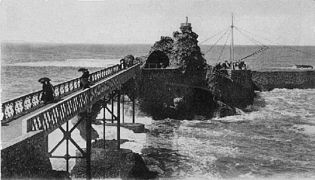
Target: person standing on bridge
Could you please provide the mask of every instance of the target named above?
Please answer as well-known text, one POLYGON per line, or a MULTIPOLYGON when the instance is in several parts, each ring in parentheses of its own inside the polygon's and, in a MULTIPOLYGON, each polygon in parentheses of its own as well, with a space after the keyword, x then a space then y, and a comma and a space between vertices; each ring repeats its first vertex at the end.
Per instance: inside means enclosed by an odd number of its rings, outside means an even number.
POLYGON ((126 69, 127 68, 127 64, 125 59, 121 59, 120 62, 120 68, 122 69, 126 69))
POLYGON ((84 68, 81 68, 77 71, 82 71, 83 73, 80 80, 80 87, 83 89, 85 89, 90 87, 89 77, 89 73, 88 69, 84 68))
POLYGON ((45 104, 51 103, 54 102, 55 99, 54 94, 54 88, 52 84, 50 83, 50 79, 45 77, 45 78, 38 79, 40 80, 38 81, 42 83, 42 95, 41 99, 44 103, 45 104))

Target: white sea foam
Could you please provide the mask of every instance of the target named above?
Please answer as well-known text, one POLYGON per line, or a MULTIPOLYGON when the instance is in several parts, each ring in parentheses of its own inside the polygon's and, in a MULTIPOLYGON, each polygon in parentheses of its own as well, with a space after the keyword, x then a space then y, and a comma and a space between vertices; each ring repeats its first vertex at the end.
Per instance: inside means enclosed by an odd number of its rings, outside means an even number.
POLYGON ((250 109, 254 110, 251 112, 245 113, 241 111, 235 116, 229 116, 221 118, 214 118, 213 120, 229 122, 235 122, 246 121, 261 120, 265 119, 267 120, 281 118, 301 118, 301 120, 312 121, 315 123, 315 89, 294 89, 290 90, 286 89, 276 89, 269 92, 263 92, 259 93, 260 98, 255 100, 255 102, 250 109), (264 104, 261 104, 261 99, 264 99, 264 104))
MULTIPOLYGON (((252 109, 251 113, 238 110, 238 115, 221 118, 216 118, 209 120, 185 120, 180 122, 179 126, 174 128, 170 136, 159 135, 155 136, 143 133, 136 134, 129 130, 124 128, 121 129, 121 138, 130 140, 120 146, 123 148, 130 149, 139 154, 144 147, 151 146, 155 148, 164 148, 174 150, 186 159, 180 160, 184 165, 178 165, 182 167, 192 167, 186 170, 179 168, 174 172, 176 179, 222 179, 209 170, 210 165, 225 162, 236 167, 238 163, 242 166, 252 166, 240 159, 245 151, 249 159, 251 154, 257 155, 255 162, 260 163, 264 163, 269 159, 274 159, 280 161, 277 154, 270 154, 264 159, 263 153, 264 149, 269 149, 263 145, 285 143, 293 139, 282 138, 277 133, 273 134, 272 127, 277 126, 281 127, 280 123, 288 121, 292 121, 292 130, 314 137, 315 127, 315 112, 315 89, 295 89, 291 90, 283 89, 276 89, 269 92, 261 92, 253 105, 247 109, 252 109), (257 129, 251 130, 244 128, 246 124, 257 123, 259 125, 263 124, 263 127, 258 126, 257 129), (266 136, 261 128, 267 129, 266 136), (239 147, 234 141, 242 142, 239 147), (263 152, 258 155, 256 149, 263 152), (254 145, 255 142, 264 143, 254 145), (254 133, 257 131, 262 133, 254 133)), ((272 175, 266 179, 312 179, 315 174, 302 175, 294 173, 289 175, 285 174, 279 174, 270 170, 272 175)), ((247 172, 236 177, 236 179, 246 179, 263 180, 267 178, 259 177, 251 172, 247 172)), ((136 122, 145 124, 147 128, 151 126, 154 121, 149 117, 144 117, 136 116, 136 122)), ((106 139, 116 139, 116 127, 106 126, 106 139)), ((131 122, 131 105, 125 105, 125 122, 131 122)), ((61 132, 52 135, 55 139, 53 144, 50 140, 50 145, 56 144, 62 136, 61 132)), ((103 129, 102 125, 97 126, 93 125, 102 139, 103 129)), ((53 168, 66 166, 60 162, 53 164, 53 168)), ((78 131, 74 130, 73 138, 80 138, 78 131)), ((84 147, 86 142, 81 139, 75 140, 84 147)), ((270 146, 272 152, 276 152, 280 150, 270 146)), ((75 147, 70 148, 71 153, 75 153, 75 147)), ((102 110, 97 118, 103 118, 102 110)), ((60 150, 58 154, 65 155, 60 150)), ((69 164, 73 166, 74 160, 69 164)), ((225 164, 218 164, 224 167, 225 164)))

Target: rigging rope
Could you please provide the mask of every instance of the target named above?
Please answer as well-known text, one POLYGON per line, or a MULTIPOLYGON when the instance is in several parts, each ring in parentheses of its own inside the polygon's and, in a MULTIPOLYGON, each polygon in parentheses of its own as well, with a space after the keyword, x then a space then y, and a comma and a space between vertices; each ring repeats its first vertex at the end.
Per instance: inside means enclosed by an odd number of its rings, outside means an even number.
POLYGON ((261 37, 263 39, 269 42, 269 43, 278 45, 283 47, 286 48, 290 49, 294 51, 302 53, 307 55, 314 56, 312 53, 306 52, 301 50, 295 49, 289 46, 283 46, 283 45, 276 42, 270 40, 264 37, 257 35, 254 34, 242 28, 238 28, 241 29, 243 31, 244 31, 255 36, 261 37))
POLYGON ((248 58, 262 52, 267 50, 268 49, 270 48, 259 41, 247 35, 243 32, 237 27, 234 28, 241 34, 246 37, 251 41, 260 45, 261 46, 260 49, 259 49, 248 55, 244 57, 239 59, 238 61, 240 61, 248 58))
POLYGON ((224 34, 221 36, 219 38, 210 48, 209 50, 204 53, 205 54, 209 53, 220 40, 227 34, 228 31, 229 33, 229 29, 227 30, 226 30, 224 34))
POLYGON ((228 40, 230 36, 231 32, 227 35, 227 37, 225 41, 224 45, 218 58, 218 61, 220 61, 220 59, 226 46, 228 40))
POLYGON ((219 32, 218 32, 212 36, 204 40, 199 43, 200 45, 209 40, 220 34, 227 31, 226 30, 225 28, 224 30, 223 30, 219 32))

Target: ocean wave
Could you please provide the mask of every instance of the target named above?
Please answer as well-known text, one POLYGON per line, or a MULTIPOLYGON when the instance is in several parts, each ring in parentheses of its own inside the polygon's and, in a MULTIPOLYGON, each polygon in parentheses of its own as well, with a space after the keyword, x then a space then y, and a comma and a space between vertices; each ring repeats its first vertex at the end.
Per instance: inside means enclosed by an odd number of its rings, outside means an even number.
POLYGON ((22 62, 18 63, 8 64, 5 66, 19 66, 38 67, 52 67, 50 66, 57 67, 107 67, 112 65, 119 64, 119 59, 68 59, 64 61, 47 61, 27 62, 22 62))
POLYGON ((275 90, 264 92, 260 92, 252 105, 245 109, 250 112, 245 113, 238 109, 238 114, 234 116, 229 116, 221 118, 215 118, 212 120, 231 122, 248 121, 266 119, 273 119, 297 118, 301 118, 304 120, 312 120, 312 116, 315 122, 315 89, 273 89, 275 90))

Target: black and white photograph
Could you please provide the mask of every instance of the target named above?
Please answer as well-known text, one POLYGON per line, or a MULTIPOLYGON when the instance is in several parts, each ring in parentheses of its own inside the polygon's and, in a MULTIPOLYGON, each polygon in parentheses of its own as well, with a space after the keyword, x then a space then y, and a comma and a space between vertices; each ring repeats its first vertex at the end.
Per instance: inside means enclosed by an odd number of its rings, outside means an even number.
POLYGON ((315 180, 315 0, 0 0, 0 17, 1 69, 0 98, 2 105, 0 114, 1 122, 1 179, 56 179, 69 180, 73 179, 176 180, 315 180))

